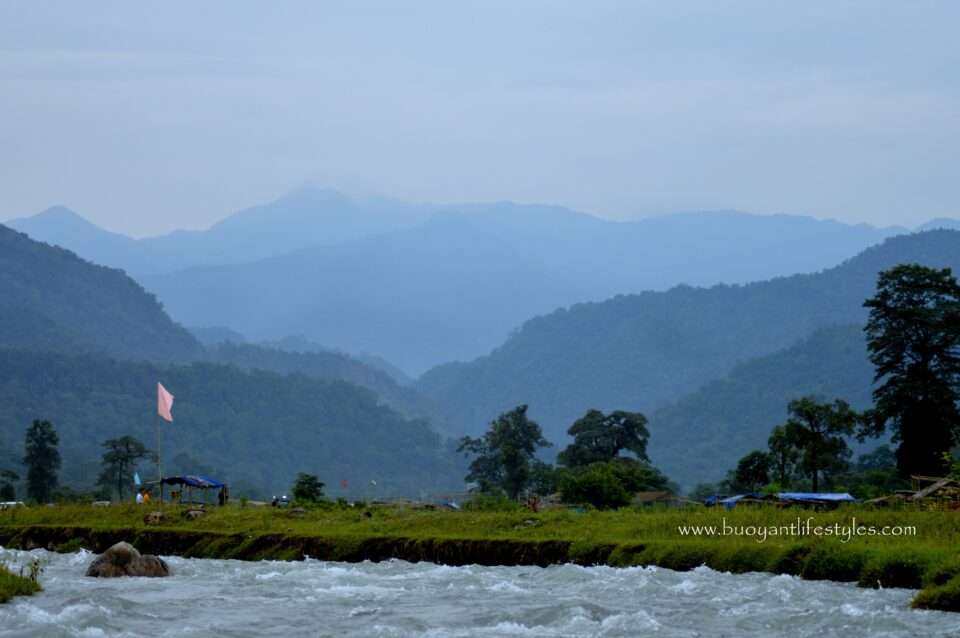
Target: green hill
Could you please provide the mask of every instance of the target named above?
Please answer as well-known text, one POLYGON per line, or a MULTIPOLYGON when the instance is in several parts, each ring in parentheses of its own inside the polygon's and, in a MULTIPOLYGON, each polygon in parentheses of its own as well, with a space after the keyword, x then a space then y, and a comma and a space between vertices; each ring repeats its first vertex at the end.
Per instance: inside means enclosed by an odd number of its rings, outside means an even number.
POLYGON ((246 369, 259 369, 285 374, 300 373, 313 378, 326 381, 345 381, 371 390, 379 399, 405 416, 429 418, 433 425, 442 430, 443 426, 442 419, 433 405, 424 397, 411 388, 400 385, 390 374, 347 355, 330 351, 292 352, 268 345, 243 344, 222 342, 208 347, 202 357, 204 361, 235 366, 246 369))
MULTIPOLYGON (((655 464, 687 489, 699 482, 714 482, 721 479, 740 457, 754 449, 765 449, 771 428, 786 421, 788 401, 810 393, 828 400, 843 398, 860 410, 871 405, 873 368, 868 360, 862 327, 853 325, 822 329, 788 348, 738 365, 724 378, 710 382, 679 400, 654 412, 650 420, 651 439, 648 451, 655 464)), ((868 449, 877 444, 867 442, 868 449)))
MULTIPOLYGON (((425 422, 407 420, 379 402, 373 392, 341 381, 323 382, 300 374, 286 375, 204 363, 169 367, 83 355, 69 355, 4 350, 0 352, 0 442, 22 446, 24 430, 34 418, 50 419, 60 433, 64 483, 89 486, 96 477, 104 439, 134 435, 153 448, 156 440, 156 384, 159 380, 176 395, 174 424, 162 423, 164 455, 168 463, 182 453, 194 459, 182 471, 211 468, 233 483, 248 486, 261 495, 288 490, 297 471, 319 474, 333 496, 370 495, 369 481, 377 480, 376 494, 416 494, 420 490, 457 488, 463 473, 454 470, 456 458, 444 450, 441 438, 425 422), (339 485, 345 478, 352 487, 344 492, 339 485)), ((144 465, 142 474, 152 476, 153 463, 144 465)))
MULTIPOLYGON (((873 293, 877 272, 906 261, 960 270, 960 231, 938 230, 892 238, 835 267, 819 273, 786 277, 739 286, 720 285, 709 288, 677 287, 668 291, 619 296, 601 303, 580 304, 528 321, 496 351, 469 363, 446 364, 427 372, 415 386, 435 402, 454 428, 469 434, 479 433, 492 416, 523 402, 530 405, 531 416, 541 423, 548 438, 560 444, 569 425, 588 409, 638 409, 648 414, 730 373, 736 364, 782 350, 825 326, 862 323, 866 316, 861 302, 873 293)), ((657 445, 671 445, 673 434, 661 431, 657 445)))
POLYGON ((97 352, 125 358, 138 358, 163 361, 183 360, 197 355, 202 348, 189 333, 170 319, 155 298, 121 271, 91 264, 66 250, 33 241, 26 236, 0 225, 0 346, 52 351, 97 352))

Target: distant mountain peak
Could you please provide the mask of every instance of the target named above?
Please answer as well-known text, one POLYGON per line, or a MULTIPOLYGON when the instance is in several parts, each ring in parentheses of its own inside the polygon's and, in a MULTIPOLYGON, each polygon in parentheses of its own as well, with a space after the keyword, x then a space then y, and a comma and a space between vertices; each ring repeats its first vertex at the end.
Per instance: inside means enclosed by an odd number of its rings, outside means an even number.
POLYGON ((54 205, 36 214, 11 220, 10 224, 25 223, 35 223, 40 222, 54 224, 81 224, 92 227, 97 226, 75 211, 63 205, 54 205))

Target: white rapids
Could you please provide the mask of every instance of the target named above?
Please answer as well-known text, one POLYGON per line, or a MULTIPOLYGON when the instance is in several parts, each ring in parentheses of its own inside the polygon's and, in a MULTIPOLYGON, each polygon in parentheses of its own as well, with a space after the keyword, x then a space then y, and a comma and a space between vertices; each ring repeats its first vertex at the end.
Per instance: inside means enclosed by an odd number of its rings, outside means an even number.
POLYGON ((868 590, 849 584, 804 581, 793 577, 764 574, 729 575, 703 567, 684 573, 663 569, 560 566, 550 567, 454 567, 398 561, 352 564, 315 561, 291 562, 255 562, 168 558, 173 574, 168 578, 94 579, 82 575, 93 556, 86 552, 62 555, 39 550, 25 552, 0 549, 0 561, 17 567, 38 556, 46 566, 40 580, 45 592, 0 605, 0 636, 330 636, 439 637, 496 636, 643 636, 692 637, 696 636, 927 637, 960 635, 960 614, 914 611, 908 607, 914 591, 894 589, 868 590))

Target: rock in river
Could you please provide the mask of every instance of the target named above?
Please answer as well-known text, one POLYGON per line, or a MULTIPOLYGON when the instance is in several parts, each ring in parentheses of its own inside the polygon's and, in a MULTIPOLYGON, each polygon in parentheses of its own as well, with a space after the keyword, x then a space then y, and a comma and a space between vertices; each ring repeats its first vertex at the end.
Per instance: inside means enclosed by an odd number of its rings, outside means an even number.
POLYGON ((93 561, 86 572, 86 576, 100 577, 136 576, 153 577, 169 576, 169 569, 164 560, 152 555, 141 555, 139 551, 131 545, 125 542, 121 542, 114 545, 93 561))

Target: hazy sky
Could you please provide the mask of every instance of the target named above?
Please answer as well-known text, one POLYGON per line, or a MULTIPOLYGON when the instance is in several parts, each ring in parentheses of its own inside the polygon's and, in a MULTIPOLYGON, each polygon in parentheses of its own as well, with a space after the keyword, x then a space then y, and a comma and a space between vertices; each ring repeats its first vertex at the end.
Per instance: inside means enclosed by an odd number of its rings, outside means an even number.
POLYGON ((239 208, 269 200, 307 181, 344 190, 439 202, 493 200, 556 203, 620 219, 702 207, 809 214, 855 222, 914 224, 935 216, 960 216, 960 59, 958 2, 796 2, 487 1, 391 2, 41 2, 0 3, 0 220, 36 212, 52 204, 64 203, 107 228, 137 235, 208 225, 239 208))

